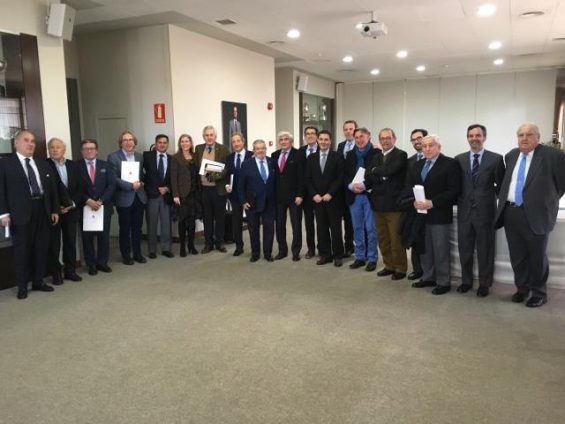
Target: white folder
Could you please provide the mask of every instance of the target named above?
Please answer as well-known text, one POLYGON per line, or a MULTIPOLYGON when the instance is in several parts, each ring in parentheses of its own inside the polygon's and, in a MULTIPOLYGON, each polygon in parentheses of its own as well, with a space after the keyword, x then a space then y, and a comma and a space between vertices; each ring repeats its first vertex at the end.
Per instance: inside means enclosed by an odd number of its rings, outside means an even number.
POLYGON ((140 162, 134 161, 121 161, 121 179, 130 183, 135 183, 133 182, 139 181, 140 169, 140 162))
POLYGON ((103 205, 97 210, 92 209, 90 206, 86 205, 83 209, 83 231, 90 232, 99 232, 103 231, 104 227, 104 207, 103 205))
MULTIPOLYGON (((414 196, 416 201, 422 201, 426 200, 425 189, 424 191, 424 186, 420 185, 414 185, 413 190, 414 196)), ((427 214, 428 212, 427 210, 423 210, 417 209, 417 212, 423 214, 427 214)))

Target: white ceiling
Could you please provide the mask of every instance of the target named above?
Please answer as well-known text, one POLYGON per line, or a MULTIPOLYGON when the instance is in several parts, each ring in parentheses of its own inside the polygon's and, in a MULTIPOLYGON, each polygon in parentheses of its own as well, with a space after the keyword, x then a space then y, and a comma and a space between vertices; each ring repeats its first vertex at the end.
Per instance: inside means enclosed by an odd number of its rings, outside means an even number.
POLYGON ((469 74, 548 67, 565 66, 565 41, 553 41, 565 36, 565 0, 296 0, 275 1, 269 0, 67 0, 63 1, 77 9, 75 32, 90 32, 156 24, 170 23, 242 46, 274 57, 278 66, 291 66, 339 81, 389 80, 394 79, 469 74), (367 22, 373 9, 378 20, 388 25, 389 35, 376 40, 362 37, 354 26, 359 22, 367 22), (491 17, 481 18, 475 16, 479 6, 486 2, 497 5, 497 13, 491 17), (302 36, 296 40, 287 39, 286 34, 290 28, 300 29, 302 36), (544 15, 532 18, 523 18, 519 16, 523 11, 540 10, 544 15), (488 50, 488 44, 495 40, 502 41, 502 48, 497 51, 488 50), (409 53, 406 59, 396 59, 396 51, 406 49, 409 53), (215 22, 221 19, 231 19, 237 24, 224 26, 215 22), (355 61, 345 65, 341 60, 344 55, 352 55, 355 61), (495 66, 492 61, 500 56, 506 62, 501 66, 495 66), (414 68, 421 64, 426 66, 426 72, 418 73, 414 68), (374 77, 369 73, 372 68, 380 69, 380 75, 374 77), (283 44, 269 44, 281 40, 283 44))

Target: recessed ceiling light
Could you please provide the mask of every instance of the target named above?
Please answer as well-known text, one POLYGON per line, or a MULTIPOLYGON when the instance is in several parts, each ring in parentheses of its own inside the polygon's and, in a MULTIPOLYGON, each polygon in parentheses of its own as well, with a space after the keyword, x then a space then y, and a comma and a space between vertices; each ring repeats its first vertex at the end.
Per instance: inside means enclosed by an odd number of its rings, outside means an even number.
POLYGON ((495 14, 497 9, 496 5, 495 5, 491 3, 487 3, 480 5, 480 6, 477 12, 477 16, 482 17, 487 17, 491 16, 495 14))
POLYGON ((370 72, 371 75, 378 75, 380 74, 380 70, 376 68, 374 70, 373 68, 370 72))
POLYGON ((406 58, 408 54, 409 53, 405 50, 399 50, 396 55, 399 58, 406 58))
POLYGON ((544 15, 544 13, 543 11, 535 10, 534 11, 530 11, 524 12, 519 14, 519 17, 524 18, 531 18, 544 15))
POLYGON ((500 58, 498 58, 493 61, 493 64, 499 66, 503 64, 504 64, 504 59, 500 58))
POLYGON ((420 65, 416 67, 416 70, 419 72, 424 72, 426 70, 426 66, 422 65, 420 65))
POLYGON ((356 24, 355 28, 358 30, 362 29, 363 25, 364 24, 360 22, 356 24))
POLYGON ((345 56, 344 56, 342 60, 345 63, 351 63, 353 61, 353 57, 349 55, 345 56))
POLYGON ((291 38, 292 39, 296 39, 300 37, 300 31, 297 29, 292 29, 287 32, 287 37, 291 38))
POLYGON ((499 41, 494 41, 490 43, 488 47, 489 49, 494 50, 500 49, 502 47, 502 43, 499 41))

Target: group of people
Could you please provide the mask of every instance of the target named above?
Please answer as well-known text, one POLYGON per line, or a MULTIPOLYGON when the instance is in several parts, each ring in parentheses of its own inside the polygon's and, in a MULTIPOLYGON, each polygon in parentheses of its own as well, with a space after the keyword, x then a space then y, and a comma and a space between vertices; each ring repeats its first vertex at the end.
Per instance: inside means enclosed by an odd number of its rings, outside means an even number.
POLYGON ((202 134, 204 142, 195 147, 191 135, 180 135, 175 155, 168 154, 169 139, 165 134, 156 135, 154 149, 143 154, 136 151, 138 140, 132 132, 124 131, 118 139, 119 149, 104 160, 98 158, 97 140, 87 139, 81 142, 82 160, 72 161, 65 158, 65 142, 55 138, 48 141, 49 160, 34 159, 35 141, 33 133, 24 129, 15 137, 15 154, 0 160, 0 219, 3 227, 9 226, 13 242, 19 299, 26 299, 29 279, 34 290, 50 291, 54 288, 43 281, 44 273, 52 275, 53 285, 62 284, 64 279, 81 281, 76 271, 76 230, 82 227, 83 208, 104 211, 103 231, 82 231, 84 258, 89 275, 112 271, 108 264, 110 220, 115 206, 119 219, 119 246, 123 264, 146 263, 141 247, 143 217, 147 223, 148 256, 156 259, 159 242, 162 255, 172 259, 172 221, 177 219, 181 257, 216 251, 225 253, 225 219, 230 216, 236 257, 244 253, 243 222, 246 215, 251 245, 250 262, 280 260, 290 255, 293 261, 301 260, 303 218, 306 228, 306 259, 318 257, 316 264, 342 266, 344 258, 354 255, 350 268, 376 271, 379 246, 383 265, 376 275, 400 281, 408 276, 415 288, 432 287, 433 295, 441 295, 451 290, 449 233, 453 218, 453 205, 457 205, 458 245, 463 277, 457 291, 464 294, 474 287, 473 263, 475 254, 478 260, 478 297, 486 297, 493 282, 496 229, 504 226, 517 290, 511 300, 535 308, 547 302, 546 282, 550 271, 546 253, 548 237, 556 222, 559 200, 565 191, 565 153, 540 144, 539 128, 530 122, 519 126, 517 133, 518 146, 504 157, 484 148, 488 129, 477 123, 467 128, 468 150, 452 158, 442 155, 440 139, 423 129, 412 130, 410 140, 415 152, 411 157, 397 146, 395 130, 386 127, 378 132, 378 143, 372 143, 370 131, 350 119, 343 124, 344 140, 332 151, 332 133, 312 127, 304 128, 304 145, 297 149, 290 131, 277 133, 278 148, 269 158, 264 140, 255 140, 248 152, 243 134, 234 130, 231 134, 231 150, 218 142, 215 127, 206 125, 202 134), (199 253, 194 244, 196 221, 201 217, 204 225, 204 247, 199 253), (125 162, 139 162, 135 176, 124 176, 125 162), (290 253, 287 241, 287 214, 291 225, 290 253), (223 166, 207 169, 201 165, 206 160, 223 166), (408 274, 407 248, 411 249, 412 272, 408 274), (272 254, 275 238, 278 246, 277 255, 272 254), (63 266, 59 262, 62 238, 63 266), (225 214, 228 199, 231 213, 225 214))

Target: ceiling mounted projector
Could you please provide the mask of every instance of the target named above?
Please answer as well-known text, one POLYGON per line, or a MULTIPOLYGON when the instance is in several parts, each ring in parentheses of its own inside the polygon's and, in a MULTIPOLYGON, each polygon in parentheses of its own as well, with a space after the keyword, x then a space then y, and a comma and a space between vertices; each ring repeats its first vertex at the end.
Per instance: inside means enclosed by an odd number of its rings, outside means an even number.
POLYGON ((370 21, 366 23, 362 23, 359 30, 362 36, 375 39, 379 37, 384 36, 388 34, 388 30, 387 26, 383 23, 377 21, 375 17, 375 13, 372 12, 370 21))

